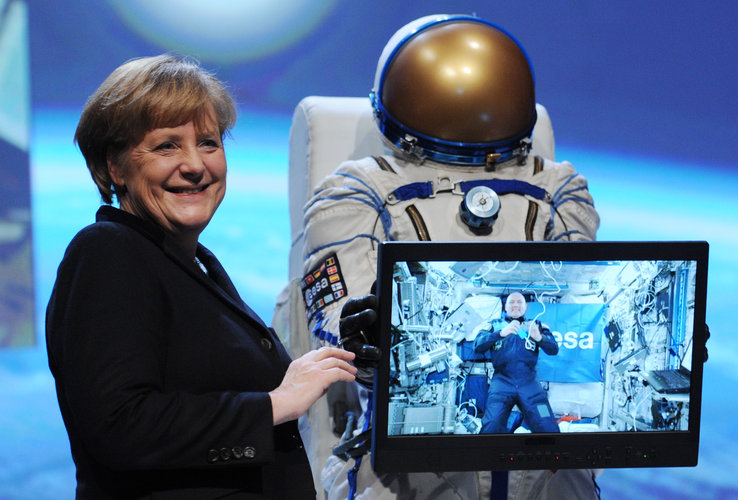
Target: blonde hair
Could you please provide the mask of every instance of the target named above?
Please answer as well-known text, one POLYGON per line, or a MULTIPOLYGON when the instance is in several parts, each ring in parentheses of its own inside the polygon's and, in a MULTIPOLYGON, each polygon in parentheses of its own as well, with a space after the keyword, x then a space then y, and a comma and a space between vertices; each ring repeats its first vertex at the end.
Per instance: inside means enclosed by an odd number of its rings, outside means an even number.
POLYGON ((237 114, 236 105, 224 86, 214 75, 200 67, 197 61, 171 54, 166 54, 158 56, 133 59, 120 66, 110 74, 85 104, 74 137, 105 203, 112 204, 113 196, 122 194, 112 181, 108 168, 109 159, 122 165, 126 164, 128 151, 141 141, 147 132, 156 128, 174 127, 193 121, 200 128, 213 113, 222 139, 234 127, 237 114))

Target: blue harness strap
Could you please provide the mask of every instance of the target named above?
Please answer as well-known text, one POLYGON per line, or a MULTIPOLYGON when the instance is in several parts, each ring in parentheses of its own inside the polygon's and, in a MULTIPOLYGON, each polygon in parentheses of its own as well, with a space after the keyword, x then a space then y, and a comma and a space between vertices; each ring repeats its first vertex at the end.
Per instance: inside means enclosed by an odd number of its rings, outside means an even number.
MULTIPOLYGON (((544 189, 524 181, 517 180, 495 179, 480 179, 482 180, 464 181, 459 183, 462 192, 465 193, 477 186, 484 186, 488 187, 500 195, 511 193, 523 195, 527 195, 540 200, 545 199, 547 194, 544 189)), ((399 201, 404 201, 416 198, 427 198, 434 195, 434 187, 431 181, 425 182, 416 182, 400 186, 391 193, 399 201)))
POLYGON ((485 186, 490 188, 495 191, 498 195, 512 193, 524 195, 528 195, 536 199, 543 200, 546 196, 546 191, 542 188, 524 181, 516 180, 490 179, 481 179, 483 180, 465 181, 460 183, 464 194, 470 189, 477 186, 485 186))
MULTIPOLYGON (((357 479, 358 474, 362 461, 363 456, 360 456, 355 459, 355 465, 348 472, 349 491, 347 500, 354 500, 358 488, 357 479)), ((372 398, 369 397, 365 414, 365 420, 363 430, 365 433, 369 428, 372 411, 372 398)))
POLYGON ((404 185, 397 188, 391 193, 400 201, 404 201, 416 198, 429 198, 433 193, 433 183, 429 181, 427 182, 417 182, 404 185))
POLYGON ((507 500, 508 494, 508 484, 509 480, 508 475, 508 471, 492 471, 492 480, 490 496, 490 500, 507 500))

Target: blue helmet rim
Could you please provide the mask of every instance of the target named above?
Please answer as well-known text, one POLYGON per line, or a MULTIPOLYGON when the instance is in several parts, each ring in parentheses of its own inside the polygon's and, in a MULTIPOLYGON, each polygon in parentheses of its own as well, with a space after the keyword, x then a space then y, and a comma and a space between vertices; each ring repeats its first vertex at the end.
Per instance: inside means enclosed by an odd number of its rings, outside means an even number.
POLYGON ((494 142, 475 143, 448 141, 431 137, 418 132, 405 126, 391 116, 384 107, 376 93, 372 92, 370 98, 374 111, 375 119, 381 133, 394 145, 403 151, 419 158, 425 158, 442 163, 458 165, 466 165, 483 166, 492 163, 501 163, 527 153, 530 149, 530 142, 525 140, 530 138, 537 119, 537 113, 534 108, 534 115, 529 126, 520 134, 514 137, 494 142))

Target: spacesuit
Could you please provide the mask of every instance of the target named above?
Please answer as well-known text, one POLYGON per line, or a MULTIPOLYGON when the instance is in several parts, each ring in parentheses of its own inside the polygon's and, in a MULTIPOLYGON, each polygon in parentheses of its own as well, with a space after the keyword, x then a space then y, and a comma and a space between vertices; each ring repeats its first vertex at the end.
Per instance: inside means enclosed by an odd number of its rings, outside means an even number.
MULTIPOLYGON (((585 180, 571 164, 529 155, 531 132, 536 121, 534 85, 527 56, 517 42, 500 28, 477 18, 465 16, 427 16, 404 26, 391 38, 380 57, 372 99, 378 126, 388 144, 386 154, 343 163, 323 181, 305 207, 304 223, 304 275, 301 288, 314 345, 340 343, 339 316, 346 297, 367 294, 376 278, 378 242, 387 240, 528 241, 541 240, 564 241, 593 240, 600 222, 585 180), (460 63, 459 78, 449 84, 447 76, 460 63), (470 50, 469 40, 475 48, 473 54, 462 53, 470 50)), ((356 498, 490 498, 490 474, 470 472, 374 475, 368 463, 358 469, 358 477, 347 481, 347 472, 355 465, 331 456, 321 475, 329 499, 345 498, 355 488, 356 498)), ((510 474, 509 498, 594 498, 593 477, 589 471, 565 471, 555 475, 548 471, 516 471, 510 474), (564 488, 557 492, 556 481, 564 488)), ((329 439, 326 427, 314 430, 313 439, 329 439)), ((366 403, 366 392, 361 388, 359 401, 366 403)))
POLYGON ((560 432, 546 395, 537 379, 536 370, 539 349, 550 355, 555 355, 558 351, 558 344, 548 328, 537 322, 541 337, 539 341, 532 340, 525 329, 521 328, 517 333, 502 337, 501 330, 513 321, 525 324, 525 319, 508 317, 490 323, 487 329, 480 332, 474 341, 474 350, 479 353, 490 352, 494 370, 482 422, 482 433, 509 433, 508 421, 511 411, 516 404, 521 411, 525 424, 533 432, 560 432))
POLYGON ((422 163, 397 155, 346 162, 320 184, 305 210, 305 277, 303 288, 307 310, 315 337, 332 342, 338 340, 338 319, 344 295, 335 298, 336 290, 355 296, 368 293, 376 277, 376 244, 383 240, 405 241, 424 240, 447 241, 594 240, 598 218, 584 177, 578 174, 569 162, 558 163, 538 157, 528 157, 521 166, 516 159, 497 165, 495 172, 481 172, 427 160, 422 163), (499 196, 500 206, 491 234, 480 234, 462 220, 460 205, 464 199, 462 186, 480 180, 519 182, 546 192, 539 198, 513 191, 499 196), (318 276, 327 263, 337 265, 339 271, 329 284, 334 296, 328 302, 325 287, 316 288, 318 280, 310 281, 310 276, 318 276), (397 195, 405 186, 427 183, 430 194, 404 199, 397 195))

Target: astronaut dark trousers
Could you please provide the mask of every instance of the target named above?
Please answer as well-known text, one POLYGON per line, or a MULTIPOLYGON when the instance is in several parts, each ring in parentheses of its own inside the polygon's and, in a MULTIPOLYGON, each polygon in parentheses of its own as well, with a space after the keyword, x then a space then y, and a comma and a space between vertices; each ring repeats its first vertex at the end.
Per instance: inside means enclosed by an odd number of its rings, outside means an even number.
POLYGON ((515 379, 498 372, 493 375, 489 390, 484 415, 482 421, 482 433, 508 433, 514 430, 509 428, 508 421, 513 408, 516 404, 522 413, 524 424, 533 432, 559 432, 559 428, 545 393, 536 378, 515 379))
POLYGON ((460 403, 473 404, 476 409, 478 414, 482 414, 484 412, 489 392, 489 386, 488 377, 485 375, 470 375, 466 377, 463 391, 460 398, 460 403))

